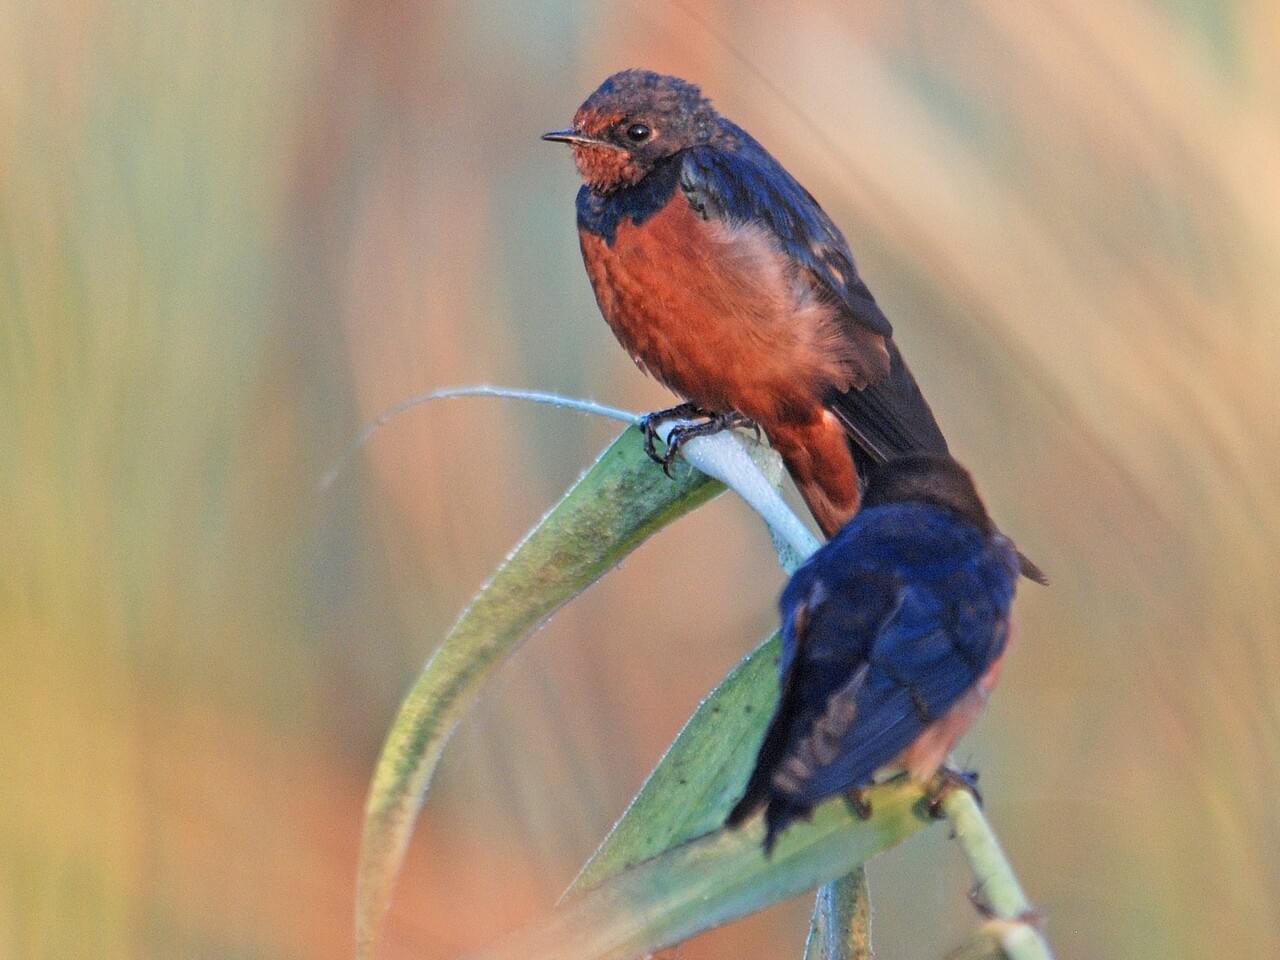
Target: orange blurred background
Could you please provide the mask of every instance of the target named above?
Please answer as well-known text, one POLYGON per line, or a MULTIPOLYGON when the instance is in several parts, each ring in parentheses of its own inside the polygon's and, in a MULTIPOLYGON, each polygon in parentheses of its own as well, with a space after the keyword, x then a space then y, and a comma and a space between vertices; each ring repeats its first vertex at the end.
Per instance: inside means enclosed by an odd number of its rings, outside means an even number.
MULTIPOLYGON (((577 179, 562 149, 540 142, 608 72, 640 65, 692 78, 813 190, 847 234, 959 456, 973 468, 998 518, 1054 580, 1020 595, 1021 639, 996 700, 960 757, 981 769, 988 812, 1063 957, 1280 956, 1280 633, 1278 469, 1280 465, 1280 8, 1260 0, 1120 0, 1114 3, 721 3, 174 3, 4 3, 0 38, 0 458, 0 957, 341 957, 350 954, 354 866, 365 785, 399 699, 468 596, 616 431, 614 423, 493 400, 453 400, 407 414, 382 432, 328 495, 315 484, 362 422, 403 397, 438 386, 482 382, 548 389, 644 411, 671 398, 634 369, 599 318, 579 258, 572 214, 577 179)), ((426 806, 388 927, 385 958, 451 958, 549 910, 703 694, 770 629, 781 576, 759 521, 728 495, 666 531, 559 616, 507 664, 451 744, 426 806)), ((879 955, 940 958, 975 926, 964 863, 938 827, 871 865, 879 955)), ((799 956, 810 909, 805 897, 686 944, 686 958, 799 956)))

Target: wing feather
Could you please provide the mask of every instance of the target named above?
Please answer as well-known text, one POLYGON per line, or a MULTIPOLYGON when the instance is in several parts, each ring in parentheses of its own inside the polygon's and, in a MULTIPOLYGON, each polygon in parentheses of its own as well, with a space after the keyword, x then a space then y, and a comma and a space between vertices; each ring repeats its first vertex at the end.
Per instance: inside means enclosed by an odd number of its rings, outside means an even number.
POLYGON ((862 473, 871 465, 907 452, 947 452, 947 444, 932 412, 892 339, 892 326, 861 277, 845 237, 813 196, 749 135, 729 123, 728 144, 693 148, 684 154, 678 184, 693 207, 704 218, 766 226, 781 249, 797 264, 820 298, 838 306, 836 313, 856 355, 869 357, 872 376, 859 378, 855 388, 826 398, 827 405, 838 416, 850 436, 862 473))
POLYGON ((780 248, 813 279, 819 296, 838 305, 842 322, 860 325, 888 339, 892 334, 891 325, 857 271, 855 260, 843 235, 812 195, 748 134, 726 121, 728 135, 724 145, 697 147, 685 152, 679 184, 694 209, 707 219, 719 219, 734 224, 765 224, 772 232, 780 248))

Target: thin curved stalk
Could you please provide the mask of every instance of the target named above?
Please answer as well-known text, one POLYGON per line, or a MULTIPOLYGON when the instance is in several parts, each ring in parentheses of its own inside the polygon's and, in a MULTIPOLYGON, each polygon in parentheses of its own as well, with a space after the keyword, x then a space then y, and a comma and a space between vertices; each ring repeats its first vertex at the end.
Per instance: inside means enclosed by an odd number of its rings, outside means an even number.
POLYGON ((952 790, 943 801, 942 810, 950 824, 955 838, 967 858, 976 880, 976 895, 992 916, 992 922, 984 926, 984 930, 997 938, 1006 955, 1014 960, 1052 960, 1052 950, 1035 924, 1036 914, 994 833, 972 794, 964 790, 952 790))

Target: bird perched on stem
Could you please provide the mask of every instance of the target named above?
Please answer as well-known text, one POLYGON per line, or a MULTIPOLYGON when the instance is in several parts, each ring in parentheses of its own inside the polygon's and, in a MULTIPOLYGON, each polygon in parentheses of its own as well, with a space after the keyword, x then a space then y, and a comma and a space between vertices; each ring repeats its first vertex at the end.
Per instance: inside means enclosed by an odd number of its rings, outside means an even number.
MULTIPOLYGON (((858 462, 863 468, 910 449, 947 453, 945 439, 892 338, 892 328, 859 275, 845 238, 812 196, 749 134, 719 114, 695 84, 639 69, 611 75, 581 106, 570 129, 544 134, 544 139, 569 143, 584 183, 576 203, 584 261, 603 315, 636 363, 689 402, 653 416, 703 415, 702 433, 747 419, 761 426, 783 459, 823 531, 829 536, 855 512, 859 497, 858 462)), ((668 464, 680 442, 701 429, 678 431, 666 454, 668 464)))
MULTIPOLYGON (((569 143, 584 183, 577 196, 578 229, 585 265, 601 311, 618 339, 640 368, 650 373, 687 402, 646 417, 646 448, 666 469, 683 441, 747 422, 764 430, 824 534, 830 537, 858 510, 862 479, 871 466, 907 452, 948 453, 947 442, 891 335, 893 329, 860 276, 844 236, 816 201, 752 136, 718 113, 696 85, 645 70, 626 70, 609 77, 578 109, 571 128, 544 134, 544 139, 569 143), (673 416, 704 418, 702 423, 673 429, 661 459, 654 449, 654 425, 673 416)), ((1024 559, 1024 572, 1043 583, 1039 569, 1024 559)))
POLYGON ((953 746, 977 718, 997 680, 1010 637, 1010 610, 1019 571, 1018 556, 1011 542, 996 530, 965 469, 948 456, 914 455, 889 461, 872 473, 860 514, 797 570, 779 600, 783 626, 780 698, 743 797, 727 818, 734 827, 764 806, 767 852, 782 829, 827 796, 846 795, 862 810, 861 792, 878 770, 894 764, 922 783, 933 778, 953 746))

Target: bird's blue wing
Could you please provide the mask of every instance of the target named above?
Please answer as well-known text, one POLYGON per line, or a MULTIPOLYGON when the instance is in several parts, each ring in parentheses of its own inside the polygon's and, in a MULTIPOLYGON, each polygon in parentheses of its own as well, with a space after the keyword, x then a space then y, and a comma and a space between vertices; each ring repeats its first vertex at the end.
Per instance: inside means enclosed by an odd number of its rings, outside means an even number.
POLYGON ((892 617, 901 597, 898 580, 872 572, 840 583, 839 603, 829 603, 833 583, 823 579, 823 569, 810 565, 795 576, 783 596, 783 655, 780 664, 780 698, 761 747, 753 773, 742 798, 728 817, 730 826, 740 822, 768 798, 774 773, 794 748, 797 737, 803 738, 821 715, 833 692, 850 682, 867 665, 866 656, 885 622, 892 617))
POLYGON ((680 164, 679 185, 690 204, 704 217, 732 224, 754 224, 769 230, 779 249, 800 268, 818 297, 833 304, 847 335, 871 361, 875 376, 824 399, 855 441, 854 454, 860 474, 895 455, 916 451, 948 453, 947 441, 911 372, 892 340, 892 327, 859 273, 846 239, 815 199, 761 146, 741 129, 724 120, 724 140, 685 151, 680 164), (884 357, 865 340, 870 334, 884 338, 884 357))
POLYGON ((831 695, 830 704, 852 703, 853 720, 842 735, 835 760, 817 768, 794 795, 795 802, 813 802, 825 796, 867 783, 874 772, 897 758, 930 724, 941 718, 984 674, 1003 652, 1006 634, 1006 612, 997 604, 971 605, 964 600, 977 585, 974 577, 958 577, 950 584, 936 584, 933 588, 907 587, 897 611, 877 635, 868 654, 868 669, 847 686, 831 695))
POLYGON ((891 325, 859 275, 851 252, 843 235, 815 199, 763 147, 741 129, 724 120, 725 132, 718 144, 695 147, 685 152, 678 182, 688 201, 703 217, 735 223, 754 223, 770 229, 780 248, 813 278, 821 295, 839 304, 841 315, 887 338, 893 334, 891 325))

